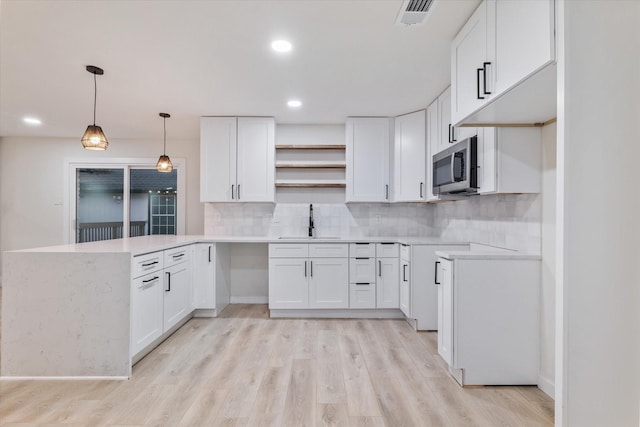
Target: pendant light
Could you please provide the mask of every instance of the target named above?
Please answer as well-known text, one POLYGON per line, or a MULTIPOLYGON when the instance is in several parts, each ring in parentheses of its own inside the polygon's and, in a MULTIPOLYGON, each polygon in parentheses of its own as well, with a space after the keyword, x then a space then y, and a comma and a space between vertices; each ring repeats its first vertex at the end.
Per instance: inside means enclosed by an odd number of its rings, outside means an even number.
POLYGON ((159 116, 163 118, 163 129, 164 133, 163 136, 163 154, 160 156, 156 166, 157 172, 172 172, 173 168, 170 158, 166 154, 166 118, 170 118, 170 114, 164 113, 159 113, 159 116))
POLYGON ((97 88, 96 75, 103 75, 104 73, 103 69, 95 66, 89 65, 86 66, 86 70, 94 75, 94 96, 93 125, 88 126, 81 140, 83 147, 89 150, 106 150, 108 146, 108 141, 100 126, 95 125, 96 108, 97 88))

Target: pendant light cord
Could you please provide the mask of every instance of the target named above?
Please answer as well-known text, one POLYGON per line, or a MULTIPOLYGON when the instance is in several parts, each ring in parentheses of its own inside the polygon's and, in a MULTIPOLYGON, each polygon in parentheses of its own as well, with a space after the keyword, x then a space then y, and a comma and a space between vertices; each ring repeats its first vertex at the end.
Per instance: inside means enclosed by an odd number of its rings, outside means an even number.
POLYGON ((96 108, 97 92, 97 88, 96 75, 94 72, 94 104, 93 124, 95 127, 96 108))
POLYGON ((166 117, 163 117, 163 155, 166 155, 166 117))

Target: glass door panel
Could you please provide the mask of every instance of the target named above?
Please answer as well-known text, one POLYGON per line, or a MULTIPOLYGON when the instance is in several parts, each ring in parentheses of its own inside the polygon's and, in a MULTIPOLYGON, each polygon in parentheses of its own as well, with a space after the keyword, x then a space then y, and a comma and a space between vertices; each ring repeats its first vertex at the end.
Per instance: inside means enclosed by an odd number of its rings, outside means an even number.
POLYGON ((177 168, 170 173, 162 173, 150 168, 131 168, 130 173, 130 237, 154 234, 176 234, 177 216, 176 204, 177 200, 177 168))
POLYGON ((77 168, 76 173, 76 243, 123 238, 124 211, 123 207, 124 197, 124 168, 77 168))

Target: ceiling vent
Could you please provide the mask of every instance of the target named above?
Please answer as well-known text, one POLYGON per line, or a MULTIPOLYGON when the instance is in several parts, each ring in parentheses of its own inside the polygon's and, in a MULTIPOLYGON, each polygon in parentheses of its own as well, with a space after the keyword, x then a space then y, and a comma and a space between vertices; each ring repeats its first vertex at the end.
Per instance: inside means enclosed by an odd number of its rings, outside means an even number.
POLYGON ((400 26, 419 25, 424 24, 431 9, 436 0, 404 0, 396 21, 396 25, 400 26))

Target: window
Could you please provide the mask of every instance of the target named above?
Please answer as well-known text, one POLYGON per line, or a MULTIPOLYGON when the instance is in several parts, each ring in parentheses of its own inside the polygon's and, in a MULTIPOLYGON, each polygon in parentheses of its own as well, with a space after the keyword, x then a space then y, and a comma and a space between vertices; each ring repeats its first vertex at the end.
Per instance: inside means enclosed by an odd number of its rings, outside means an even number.
POLYGON ((184 159, 175 159, 173 173, 160 173, 155 170, 156 159, 110 159, 100 163, 76 161, 68 162, 69 189, 67 198, 68 214, 65 228, 69 243, 76 243, 132 237, 154 234, 184 234, 185 230, 184 213, 185 209, 184 178, 184 159))

